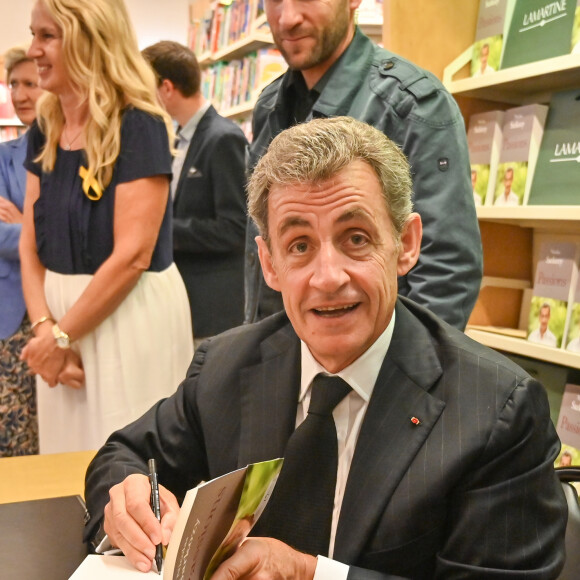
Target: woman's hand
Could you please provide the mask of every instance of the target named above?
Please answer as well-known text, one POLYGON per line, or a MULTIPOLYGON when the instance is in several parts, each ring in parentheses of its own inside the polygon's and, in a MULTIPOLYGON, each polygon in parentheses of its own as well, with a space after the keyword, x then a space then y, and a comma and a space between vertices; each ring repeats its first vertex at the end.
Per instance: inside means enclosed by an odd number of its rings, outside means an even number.
POLYGON ((41 376, 46 381, 49 386, 54 387, 58 382, 58 376, 63 371, 68 351, 58 347, 50 329, 41 331, 36 337, 32 338, 24 348, 20 357, 22 360, 26 361, 32 372, 41 376))
POLYGON ((0 221, 7 223, 14 224, 23 222, 23 215, 15 204, 10 201, 4 197, 0 196, 0 221))
POLYGON ((74 350, 67 350, 65 353, 65 362, 63 367, 57 378, 58 383, 77 389, 84 387, 85 381, 85 376, 80 356, 74 350))

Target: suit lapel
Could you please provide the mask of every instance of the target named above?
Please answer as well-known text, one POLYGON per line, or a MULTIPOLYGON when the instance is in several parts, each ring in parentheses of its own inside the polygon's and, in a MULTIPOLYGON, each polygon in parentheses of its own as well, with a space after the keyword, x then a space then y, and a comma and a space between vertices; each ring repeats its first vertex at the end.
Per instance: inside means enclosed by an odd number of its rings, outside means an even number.
POLYGON ((240 374, 241 394, 241 427, 239 465, 244 466, 252 462, 261 461, 282 456, 288 439, 295 427, 300 381, 300 343, 289 323, 261 344, 261 363, 242 370, 240 374))
POLYGON ((445 403, 431 396, 428 391, 441 375, 441 369, 432 338, 423 326, 399 301, 396 310, 396 323, 391 343, 380 372, 362 425, 352 463, 342 505, 335 544, 334 558, 346 563, 354 563, 360 554, 398 484, 443 411, 445 403), (420 424, 415 424, 411 418, 419 418, 420 424))
POLYGON ((191 167, 195 167, 197 158, 199 153, 203 148, 205 143, 205 134, 210 127, 215 109, 211 105, 199 121, 193 135, 188 148, 175 192, 174 206, 176 204, 183 188, 183 183, 186 178, 188 172, 191 167))

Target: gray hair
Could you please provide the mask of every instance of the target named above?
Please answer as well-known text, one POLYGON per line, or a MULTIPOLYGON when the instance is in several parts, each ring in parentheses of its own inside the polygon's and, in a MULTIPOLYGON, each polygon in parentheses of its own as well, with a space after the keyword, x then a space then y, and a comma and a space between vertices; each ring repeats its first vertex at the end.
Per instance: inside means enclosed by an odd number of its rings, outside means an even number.
POLYGON ((6 76, 8 81, 14 68, 18 65, 25 62, 34 62, 33 59, 28 56, 25 47, 15 47, 8 50, 4 55, 4 66, 6 70, 6 76))
POLYGON ((325 181, 356 160, 362 160, 372 168, 377 176, 384 196, 386 208, 391 219, 397 241, 412 210, 412 181, 408 161, 396 144, 374 127, 349 117, 337 117, 315 120, 295 126, 280 133, 271 143, 267 151, 257 164, 248 183, 248 204, 249 214, 256 223, 262 237, 268 242, 268 196, 273 185, 312 184, 325 181))

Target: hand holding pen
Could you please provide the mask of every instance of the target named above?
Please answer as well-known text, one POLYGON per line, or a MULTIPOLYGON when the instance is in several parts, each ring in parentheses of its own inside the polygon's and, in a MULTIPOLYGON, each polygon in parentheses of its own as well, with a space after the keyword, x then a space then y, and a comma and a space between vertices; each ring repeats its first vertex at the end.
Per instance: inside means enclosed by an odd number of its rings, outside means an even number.
MULTIPOLYGON (((159 495, 159 489, 155 459, 149 459, 148 462, 149 476, 149 480, 151 487, 151 506, 155 516, 161 522, 160 498, 159 495)), ((155 562, 156 563, 158 574, 161 574, 163 559, 163 549, 162 542, 156 546, 155 562)))

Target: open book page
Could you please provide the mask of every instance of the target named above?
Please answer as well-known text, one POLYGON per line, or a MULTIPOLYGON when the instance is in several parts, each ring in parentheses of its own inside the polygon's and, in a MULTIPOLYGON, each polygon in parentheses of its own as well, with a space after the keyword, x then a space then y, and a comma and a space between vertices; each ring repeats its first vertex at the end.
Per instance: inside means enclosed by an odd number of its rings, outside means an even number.
POLYGON ((263 510, 270 496, 282 465, 282 458, 254 464, 227 474, 200 485, 187 493, 185 498, 169 544, 164 563, 163 580, 201 580, 210 576, 224 559, 230 556, 247 534, 263 510))
MULTIPOLYGON (((162 580, 203 580, 209 578, 221 563, 232 554, 249 532, 261 514, 272 492, 284 459, 280 458, 247 466, 202 484, 188 491, 185 497, 169 543, 163 565, 162 580)), ((143 574, 134 568, 124 556, 107 556, 93 555, 87 557, 70 580, 122 580, 126 578, 143 578, 143 574)), ((159 578, 154 566, 149 574, 159 578)))
POLYGON ((215 552, 204 574, 204 580, 209 580, 215 571, 222 562, 232 555, 243 540, 247 536, 264 509, 271 495, 278 477, 282 463, 281 459, 249 465, 247 469, 242 493, 235 518, 225 538, 215 552))

